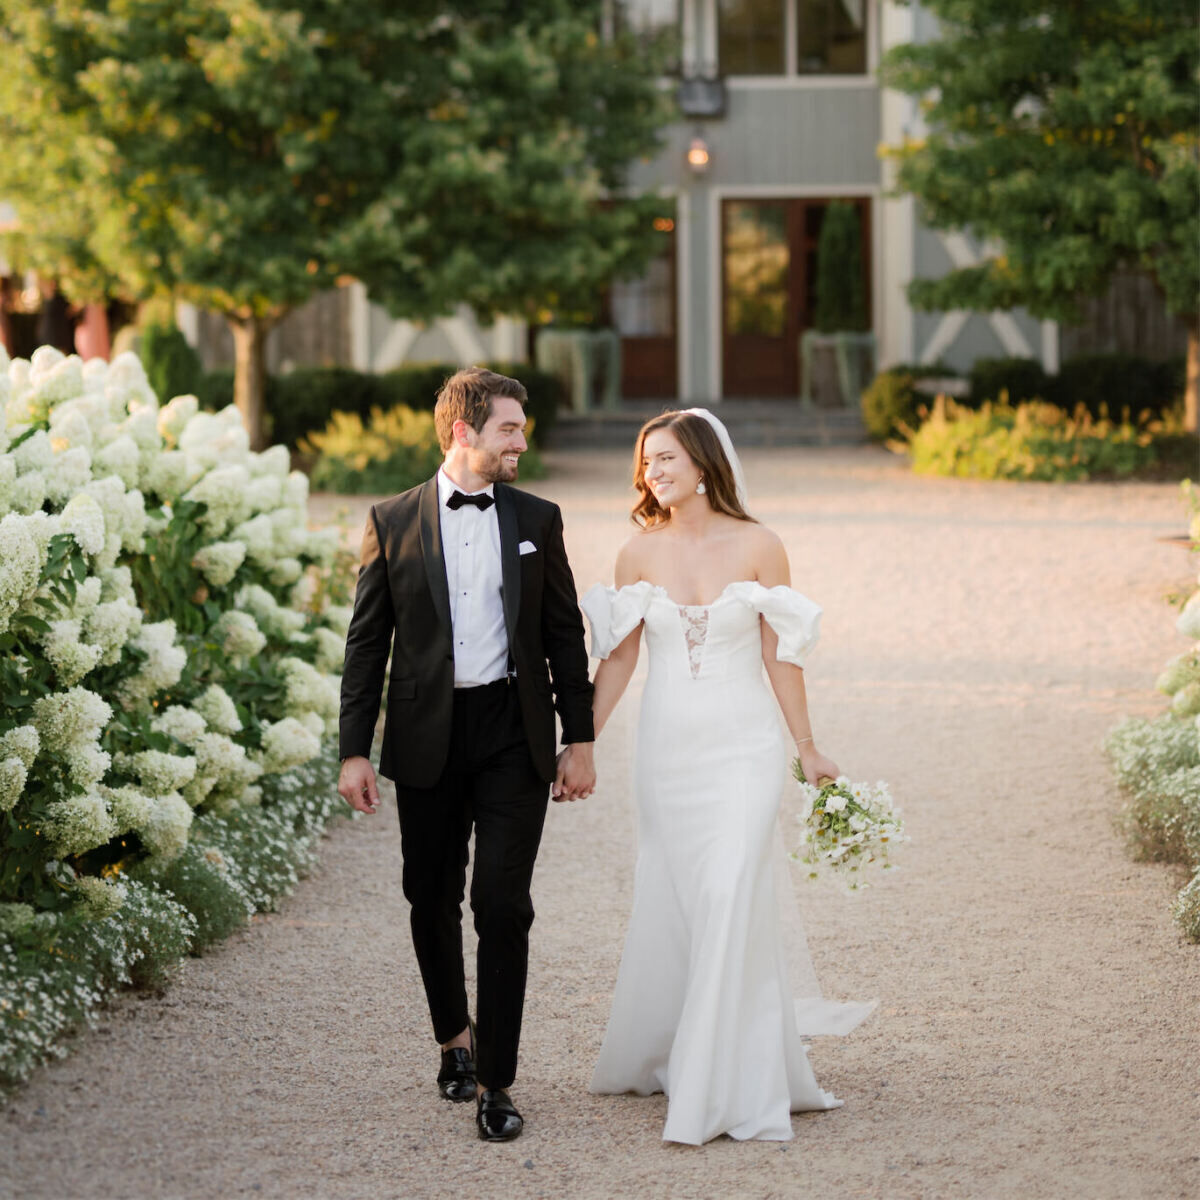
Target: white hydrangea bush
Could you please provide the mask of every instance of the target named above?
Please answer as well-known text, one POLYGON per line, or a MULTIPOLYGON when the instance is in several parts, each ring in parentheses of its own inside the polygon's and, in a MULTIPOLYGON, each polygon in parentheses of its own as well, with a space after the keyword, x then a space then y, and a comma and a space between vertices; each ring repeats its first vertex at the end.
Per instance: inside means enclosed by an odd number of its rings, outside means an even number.
POLYGON ((226 821, 263 804, 264 784, 321 755, 336 732, 338 679, 347 613, 337 576, 347 576, 338 531, 308 529, 306 477, 292 470, 285 446, 254 453, 236 409, 205 413, 192 395, 159 404, 135 355, 87 362, 43 346, 28 360, 10 360, 0 346, 0 894, 0 936, 51 940, 58 925, 118 920, 130 883, 168 889, 170 865, 184 854, 197 816, 226 821))
MULTIPOLYGON (((1200 587, 1185 600, 1176 620, 1176 630, 1193 644, 1166 664, 1156 680, 1156 688, 1171 699, 1169 711, 1156 719, 1126 721, 1113 732, 1106 745, 1118 781, 1129 799, 1124 821, 1135 853, 1150 860, 1183 864, 1193 876, 1177 897, 1173 915, 1189 938, 1200 942, 1200 587)), ((1184 482, 1184 491, 1192 510, 1190 534, 1194 550, 1200 550, 1200 498, 1191 482, 1184 482)))

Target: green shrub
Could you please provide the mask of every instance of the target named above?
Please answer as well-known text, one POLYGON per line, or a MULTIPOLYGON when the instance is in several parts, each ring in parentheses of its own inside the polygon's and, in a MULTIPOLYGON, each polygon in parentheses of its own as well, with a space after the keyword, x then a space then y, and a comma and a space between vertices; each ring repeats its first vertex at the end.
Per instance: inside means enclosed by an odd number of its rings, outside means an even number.
POLYGON ((203 410, 216 413, 234 403, 234 371, 230 368, 221 368, 203 373, 198 381, 195 393, 203 410))
POLYGON ((921 421, 921 413, 930 403, 930 397, 917 392, 916 385, 919 380, 944 376, 952 373, 941 365, 899 364, 880 372, 862 394, 860 400, 863 422, 871 438, 882 441, 902 433, 907 429, 914 431, 921 421))
POLYGON ((141 358, 149 384, 163 403, 179 395, 198 395, 204 373, 199 356, 175 325, 150 324, 141 330, 141 358))
POLYGON ((818 239, 814 313, 814 327, 821 332, 863 331, 870 328, 863 284, 860 214, 857 206, 845 201, 834 201, 824 211, 818 239))
MULTIPOLYGON (((444 458, 437 440, 432 413, 399 406, 390 410, 372 409, 365 423, 357 413, 334 412, 325 431, 309 435, 299 443, 302 452, 317 456, 311 474, 312 488, 342 494, 393 495, 412 487, 433 476, 444 458)), ((531 438, 528 450, 521 457, 520 476, 525 479, 541 478, 546 472, 531 438)))
POLYGON ((1057 481, 1083 480, 1097 474, 1123 476, 1159 462, 1155 437, 1170 436, 1174 428, 1142 421, 1137 425, 1094 419, 1081 409, 1070 417, 1051 404, 1034 402, 1016 406, 986 404, 977 412, 939 396, 925 422, 907 438, 914 471, 918 473, 975 478, 1057 481))
POLYGON ((1006 392, 1008 404, 1015 405, 1028 401, 1049 399, 1049 381, 1041 363, 1035 359, 1011 357, 1007 358, 981 358, 975 361, 969 372, 971 406, 978 408, 985 402, 1001 402, 1006 392))
POLYGON ((1184 393, 1177 360, 1156 361, 1132 354, 1111 353, 1083 355, 1067 360, 1061 365, 1058 375, 1052 379, 1046 398, 1065 410, 1072 411, 1082 404, 1092 416, 1136 417, 1145 412, 1157 418, 1170 410, 1184 393))

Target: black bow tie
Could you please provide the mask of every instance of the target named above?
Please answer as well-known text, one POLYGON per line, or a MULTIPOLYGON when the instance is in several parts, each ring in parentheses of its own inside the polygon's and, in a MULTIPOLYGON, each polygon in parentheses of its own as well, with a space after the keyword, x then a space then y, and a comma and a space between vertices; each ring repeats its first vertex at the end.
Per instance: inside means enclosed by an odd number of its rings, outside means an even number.
POLYGON ((466 494, 461 491, 455 490, 445 503, 450 510, 456 510, 465 505, 472 505, 485 512, 494 502, 494 498, 486 493, 466 494))

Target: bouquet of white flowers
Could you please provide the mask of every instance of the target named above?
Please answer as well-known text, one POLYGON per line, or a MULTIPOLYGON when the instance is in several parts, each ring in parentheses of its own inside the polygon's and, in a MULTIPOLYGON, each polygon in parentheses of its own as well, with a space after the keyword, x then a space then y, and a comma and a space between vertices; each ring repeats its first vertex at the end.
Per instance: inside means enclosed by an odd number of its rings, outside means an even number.
POLYGON ((817 878, 821 867, 840 876, 850 890, 867 886, 862 874, 869 863, 878 863, 882 869, 893 868, 889 852, 905 839, 903 820, 893 802, 887 785, 881 781, 873 785, 853 783, 843 775, 835 779, 823 778, 815 786, 806 780, 797 759, 793 767, 805 803, 799 819, 802 829, 800 844, 791 856, 810 866, 809 878, 817 878))

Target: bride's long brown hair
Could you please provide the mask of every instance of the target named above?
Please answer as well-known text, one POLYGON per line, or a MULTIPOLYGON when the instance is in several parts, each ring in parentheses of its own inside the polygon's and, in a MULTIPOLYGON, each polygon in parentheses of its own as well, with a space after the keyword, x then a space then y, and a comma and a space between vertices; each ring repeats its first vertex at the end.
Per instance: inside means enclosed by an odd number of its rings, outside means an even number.
POLYGON ((633 483, 640 496, 631 513, 632 521, 645 529, 666 523, 670 518, 669 510, 662 507, 645 481, 644 446, 647 435, 666 428, 676 437, 687 454, 702 473, 708 503, 713 510, 741 520, 756 523, 739 502, 732 469, 714 429, 704 418, 688 412, 676 410, 663 413, 647 422, 639 432, 635 445, 633 465, 633 483))

